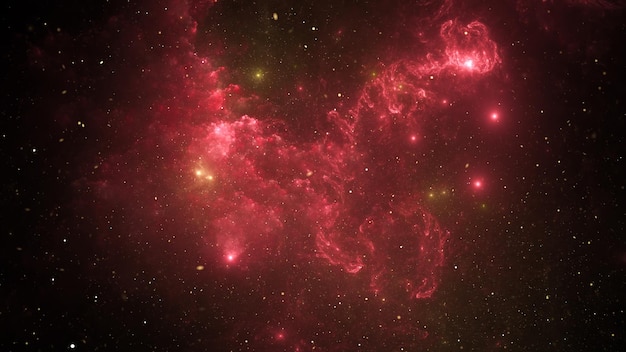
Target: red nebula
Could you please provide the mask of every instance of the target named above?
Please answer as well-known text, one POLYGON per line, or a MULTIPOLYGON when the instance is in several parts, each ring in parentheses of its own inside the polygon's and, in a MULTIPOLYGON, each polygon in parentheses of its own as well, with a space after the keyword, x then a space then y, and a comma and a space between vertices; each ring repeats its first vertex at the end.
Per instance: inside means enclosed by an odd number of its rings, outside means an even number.
POLYGON ((446 45, 445 51, 448 65, 464 70, 483 74, 489 72, 501 61, 498 53, 498 49, 496 43, 490 39, 486 26, 480 22, 474 21, 464 26, 459 24, 457 20, 451 20, 444 23, 441 27, 440 34, 446 45))

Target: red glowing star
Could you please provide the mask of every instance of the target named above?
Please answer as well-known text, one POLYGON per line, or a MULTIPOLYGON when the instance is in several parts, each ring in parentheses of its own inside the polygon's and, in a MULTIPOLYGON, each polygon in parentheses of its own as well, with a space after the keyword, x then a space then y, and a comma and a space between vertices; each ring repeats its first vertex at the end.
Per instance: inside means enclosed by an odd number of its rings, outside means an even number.
POLYGON ((476 179, 472 181, 471 182, 472 187, 476 190, 479 190, 483 188, 484 184, 483 180, 481 179, 476 179))
POLYGON ((285 339, 285 335, 284 331, 281 331, 275 334, 275 338, 277 341, 281 341, 285 339))

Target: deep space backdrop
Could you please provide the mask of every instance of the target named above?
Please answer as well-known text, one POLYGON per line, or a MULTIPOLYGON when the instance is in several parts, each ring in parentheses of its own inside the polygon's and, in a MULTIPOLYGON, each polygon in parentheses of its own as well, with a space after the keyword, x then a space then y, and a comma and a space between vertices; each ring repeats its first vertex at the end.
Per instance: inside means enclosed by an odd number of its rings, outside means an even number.
POLYGON ((2 166, 0 269, 0 351, 619 351, 626 345, 625 125, 626 2, 619 0, 392 0, 282 1, 277 0, 39 1, 4 1, 0 15, 3 47, 0 135, 2 166))

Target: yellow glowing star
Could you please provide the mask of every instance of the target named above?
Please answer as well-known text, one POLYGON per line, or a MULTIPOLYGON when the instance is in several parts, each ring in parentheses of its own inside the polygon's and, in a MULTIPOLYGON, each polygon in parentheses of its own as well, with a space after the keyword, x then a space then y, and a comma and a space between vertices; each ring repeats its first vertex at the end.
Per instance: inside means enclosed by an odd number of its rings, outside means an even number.
POLYGON ((201 169, 196 169, 195 172, 196 177, 200 179, 204 179, 210 181, 214 180, 214 176, 208 173, 201 169))
POLYGON ((259 69, 254 72, 254 79, 258 81, 262 80, 264 78, 265 74, 262 70, 259 69))

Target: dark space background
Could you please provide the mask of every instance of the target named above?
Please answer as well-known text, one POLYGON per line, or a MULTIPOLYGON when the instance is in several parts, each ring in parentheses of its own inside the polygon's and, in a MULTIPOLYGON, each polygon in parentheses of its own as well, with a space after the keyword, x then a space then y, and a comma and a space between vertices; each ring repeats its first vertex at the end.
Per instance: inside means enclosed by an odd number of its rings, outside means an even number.
POLYGON ((625 347, 626 237, 624 141, 626 106, 624 101, 626 4, 620 0, 395 1, 68 1, 7 1, 0 12, 3 47, 0 140, 3 169, 0 258, 0 351, 311 351, 619 351, 625 347), (478 42, 495 44, 497 56, 485 72, 468 72, 446 61, 447 50, 472 48, 478 42), (477 30, 467 35, 476 42, 444 42, 442 24, 477 30), (400 114, 382 108, 388 88, 397 93, 400 114), (233 133, 223 157, 217 126, 233 133), (399 247, 426 232, 421 251, 399 247), (398 71, 407 79, 402 86, 388 86, 398 71), (395 120, 390 127, 375 119, 378 113, 395 120), (402 136, 412 127, 418 133, 409 142, 402 136), (367 219, 383 219, 363 231, 367 219), (365 264, 350 272, 360 257, 365 264))

